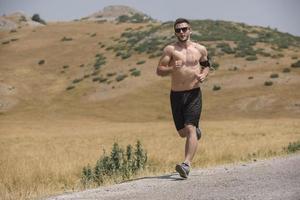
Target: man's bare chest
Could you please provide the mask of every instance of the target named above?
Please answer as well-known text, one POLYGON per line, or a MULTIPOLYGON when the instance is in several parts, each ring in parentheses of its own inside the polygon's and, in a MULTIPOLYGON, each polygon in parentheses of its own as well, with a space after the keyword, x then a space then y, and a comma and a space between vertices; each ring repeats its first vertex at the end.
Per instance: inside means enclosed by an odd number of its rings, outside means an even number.
POLYGON ((199 59, 201 58, 201 54, 200 54, 199 50, 193 47, 190 47, 186 49, 178 49, 173 52, 173 59, 176 61, 180 60, 181 61, 186 65, 194 65, 198 64, 199 59))

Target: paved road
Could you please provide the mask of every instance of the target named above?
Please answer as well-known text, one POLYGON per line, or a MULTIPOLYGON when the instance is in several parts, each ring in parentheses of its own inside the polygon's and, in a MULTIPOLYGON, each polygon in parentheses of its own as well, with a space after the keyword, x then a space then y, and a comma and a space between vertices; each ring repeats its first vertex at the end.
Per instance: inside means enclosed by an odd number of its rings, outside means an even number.
POLYGON ((65 194, 47 199, 50 200, 69 200, 73 199, 80 200, 117 200, 121 199, 140 200, 185 200, 183 199, 194 200, 300 200, 300 154, 296 154, 290 156, 268 160, 262 160, 255 162, 243 164, 220 166, 215 168, 195 170, 191 172, 189 179, 185 180, 181 179, 176 173, 157 177, 146 177, 141 179, 112 186, 98 188, 81 192, 65 194))

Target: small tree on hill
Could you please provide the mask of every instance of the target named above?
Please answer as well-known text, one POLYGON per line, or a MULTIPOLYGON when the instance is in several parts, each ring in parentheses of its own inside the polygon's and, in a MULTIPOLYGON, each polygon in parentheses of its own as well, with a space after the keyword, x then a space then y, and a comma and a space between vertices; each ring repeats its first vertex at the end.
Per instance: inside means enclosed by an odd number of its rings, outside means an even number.
POLYGON ((31 19, 34 21, 35 21, 42 24, 46 25, 46 22, 42 19, 40 18, 39 14, 34 14, 31 19))

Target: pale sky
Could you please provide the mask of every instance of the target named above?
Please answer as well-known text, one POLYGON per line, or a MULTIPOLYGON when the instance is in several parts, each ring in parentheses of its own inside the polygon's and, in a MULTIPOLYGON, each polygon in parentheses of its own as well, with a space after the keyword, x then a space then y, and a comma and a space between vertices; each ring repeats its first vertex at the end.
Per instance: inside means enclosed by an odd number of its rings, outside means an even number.
POLYGON ((205 19, 222 20, 238 22, 243 22, 250 25, 268 26, 272 28, 276 28, 280 31, 284 32, 288 32, 294 35, 300 36, 300 0, 0 0, 0 15, 9 14, 16 11, 22 11, 31 16, 36 13, 43 19, 47 21, 68 21, 82 18, 100 10, 109 5, 126 5, 141 11, 155 19, 162 21, 174 20, 179 17, 191 19, 205 19))

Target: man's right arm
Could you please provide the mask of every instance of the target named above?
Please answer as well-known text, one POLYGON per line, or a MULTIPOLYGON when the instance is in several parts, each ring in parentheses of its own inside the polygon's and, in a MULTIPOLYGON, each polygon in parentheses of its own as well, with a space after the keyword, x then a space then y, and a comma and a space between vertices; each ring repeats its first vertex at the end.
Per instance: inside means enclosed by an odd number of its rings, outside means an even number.
POLYGON ((173 47, 169 45, 164 48, 162 57, 161 57, 156 71, 157 75, 162 76, 166 76, 172 73, 173 67, 170 67, 169 64, 171 60, 172 56, 173 47))

